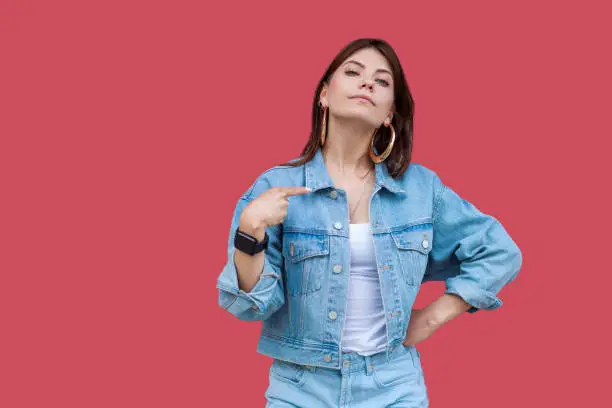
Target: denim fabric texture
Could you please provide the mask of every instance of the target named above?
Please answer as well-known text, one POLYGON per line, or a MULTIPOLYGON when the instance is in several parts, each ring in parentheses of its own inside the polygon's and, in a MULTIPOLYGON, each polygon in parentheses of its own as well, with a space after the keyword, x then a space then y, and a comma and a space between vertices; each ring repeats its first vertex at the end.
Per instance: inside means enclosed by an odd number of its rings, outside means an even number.
MULTIPOLYGON (((334 187, 319 148, 313 160, 297 167, 278 166, 263 172, 239 198, 231 223, 227 248, 227 262, 220 272, 217 281, 219 305, 237 318, 246 321, 262 321, 262 329, 257 346, 258 352, 274 359, 305 366, 343 370, 342 336, 350 271, 349 218, 347 197, 344 191, 334 187), (289 197, 288 215, 282 223, 268 228, 269 241, 262 273, 257 284, 248 292, 239 289, 234 261, 233 237, 242 211, 246 205, 264 191, 274 186, 306 186, 313 190, 308 194, 289 197)), ((389 363, 397 349, 404 350, 403 342, 416 296, 422 284, 428 281, 444 281, 446 293, 458 295, 471 305, 470 313, 499 308, 502 304, 497 293, 516 277, 522 265, 522 253, 497 218, 482 212, 442 182, 437 173, 413 161, 404 174, 396 180, 390 176, 384 163, 375 164, 375 184, 370 197, 370 219, 386 320, 387 348, 382 354, 389 363)))
POLYGON ((419 353, 415 347, 402 347, 395 348, 388 362, 385 353, 380 353, 369 356, 362 356, 355 353, 341 353, 341 369, 334 369, 300 365, 275 359, 270 368, 269 385, 266 391, 266 408, 306 407, 311 408, 380 408, 384 407, 407 408, 429 408, 429 398, 425 382, 419 353))

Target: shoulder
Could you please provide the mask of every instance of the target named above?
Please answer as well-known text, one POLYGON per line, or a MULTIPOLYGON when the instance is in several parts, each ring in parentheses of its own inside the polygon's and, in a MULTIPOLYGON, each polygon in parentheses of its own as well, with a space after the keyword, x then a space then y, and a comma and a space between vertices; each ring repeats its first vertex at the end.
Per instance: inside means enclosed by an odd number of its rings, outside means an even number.
POLYGON ((438 175, 437 171, 427 166, 422 163, 413 161, 399 178, 398 177, 395 181, 396 186, 410 195, 422 197, 423 198, 430 197, 434 202, 438 200, 445 188, 445 187, 438 175))
POLYGON ((403 174, 400 179, 405 188, 411 186, 415 184, 423 186, 435 186, 436 182, 439 178, 437 172, 433 169, 421 163, 417 162, 411 162, 407 169, 403 174))
MULTIPOLYGON (((276 165, 268 168, 257 175, 251 183, 250 187, 242 194, 242 199, 251 200, 266 190, 273 187, 304 186, 304 164, 300 165, 276 165)), ((288 161, 288 163, 298 162, 299 158, 295 158, 288 161)))
POLYGON ((419 162, 411 162, 404 174, 409 174, 413 176, 423 177, 427 177, 431 178, 435 176, 436 172, 432 169, 419 162))

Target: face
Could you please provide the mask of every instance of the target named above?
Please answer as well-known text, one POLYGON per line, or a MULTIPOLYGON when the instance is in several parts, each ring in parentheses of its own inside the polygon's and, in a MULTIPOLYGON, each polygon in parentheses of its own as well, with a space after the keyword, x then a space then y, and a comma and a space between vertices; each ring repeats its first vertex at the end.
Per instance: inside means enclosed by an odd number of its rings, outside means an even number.
POLYGON ((320 102, 329 109, 329 114, 336 117, 349 118, 361 120, 375 128, 386 122, 390 123, 394 108, 394 87, 391 69, 385 57, 375 49, 367 48, 358 51, 351 55, 333 74, 327 86, 323 87, 320 98, 320 102))

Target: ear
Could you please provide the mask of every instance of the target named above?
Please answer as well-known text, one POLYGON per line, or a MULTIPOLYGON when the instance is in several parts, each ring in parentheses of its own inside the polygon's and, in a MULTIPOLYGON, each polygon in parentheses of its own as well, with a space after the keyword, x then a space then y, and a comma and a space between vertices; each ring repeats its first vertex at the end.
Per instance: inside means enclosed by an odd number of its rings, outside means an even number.
POLYGON ((319 103, 324 106, 326 107, 328 106, 327 93, 327 85, 324 85, 321 90, 319 98, 319 103))
POLYGON ((386 123, 390 124, 393 118, 395 110, 395 105, 393 105, 386 119, 385 120, 386 123))

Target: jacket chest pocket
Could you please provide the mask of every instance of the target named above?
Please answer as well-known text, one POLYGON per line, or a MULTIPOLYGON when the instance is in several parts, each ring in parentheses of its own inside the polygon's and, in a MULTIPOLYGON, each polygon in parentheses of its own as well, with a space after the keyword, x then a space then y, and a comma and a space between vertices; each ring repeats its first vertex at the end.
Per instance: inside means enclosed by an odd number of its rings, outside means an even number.
POLYGON ((428 256, 433 244, 433 226, 431 222, 425 222, 425 223, 414 225, 392 232, 391 235, 397 251, 397 256, 403 276, 405 282, 410 285, 417 286, 421 283, 427 266, 428 256))
POLYGON ((283 235, 283 254, 285 261, 286 281, 287 291, 290 296, 298 296, 310 294, 319 291, 322 286, 322 282, 324 271, 328 269, 330 248, 329 247, 329 236, 291 232, 285 232, 283 235))

